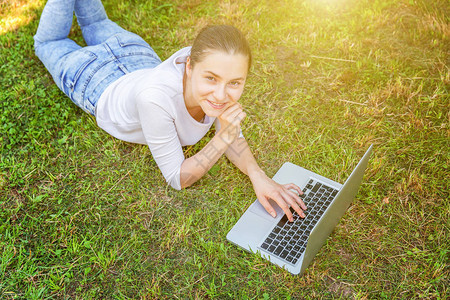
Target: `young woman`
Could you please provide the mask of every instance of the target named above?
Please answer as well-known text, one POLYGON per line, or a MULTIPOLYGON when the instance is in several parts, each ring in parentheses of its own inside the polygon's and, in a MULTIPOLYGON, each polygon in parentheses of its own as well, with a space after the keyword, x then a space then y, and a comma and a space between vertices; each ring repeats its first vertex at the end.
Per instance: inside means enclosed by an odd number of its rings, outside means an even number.
POLYGON ((43 11, 37 32, 34 37, 36 54, 51 74, 56 84, 75 104, 96 117, 99 126, 114 137, 133 143, 147 144, 166 181, 175 189, 188 187, 202 177, 224 153, 240 170, 249 176, 259 201, 272 216, 277 215, 269 202, 270 198, 279 205, 292 221, 289 205, 301 216, 306 207, 294 190, 301 194, 300 188, 293 184, 281 185, 268 178, 258 165, 241 133, 240 125, 246 115, 239 102, 251 63, 251 54, 248 43, 242 33, 234 27, 225 25, 206 27, 197 36, 192 47, 183 48, 163 62, 148 44, 140 37, 123 29, 108 18, 100 0, 49 0, 43 11), (207 132, 214 122, 216 127, 216 134, 206 146, 192 157, 185 159, 181 146, 196 144, 207 132), (81 47, 68 38, 74 11, 88 47, 81 47))

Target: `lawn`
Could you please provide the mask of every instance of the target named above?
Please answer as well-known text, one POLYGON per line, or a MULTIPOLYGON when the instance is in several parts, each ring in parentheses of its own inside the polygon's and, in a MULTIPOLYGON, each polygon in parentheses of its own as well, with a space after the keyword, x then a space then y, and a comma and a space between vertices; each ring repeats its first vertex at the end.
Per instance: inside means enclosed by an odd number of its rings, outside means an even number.
MULTIPOLYGON (((375 146, 360 191, 351 206, 303 276, 295 276, 227 242, 226 233, 255 198, 250 181, 225 158, 221 158, 205 177, 188 189, 177 191, 167 186, 147 147, 116 140, 98 128, 94 119, 79 109, 60 91, 33 52, 33 37, 45 0, 13 0, 0 3, 0 299, 159 299, 163 298, 296 299, 445 299, 450 297, 449 282, 449 169, 450 3, 445 0, 251 0, 231 1, 171 0, 104 0, 109 17, 123 27, 140 35, 165 59, 178 49, 191 44, 197 31, 206 24, 223 23, 234 24, 247 34, 255 59, 241 102, 247 114, 243 127, 243 133, 262 168, 271 176, 287 160, 342 183, 370 144, 375 146)), ((195 154, 212 136, 212 131, 197 145, 185 148, 186 157, 195 154)), ((74 25, 70 37, 83 44, 80 29, 74 25)))

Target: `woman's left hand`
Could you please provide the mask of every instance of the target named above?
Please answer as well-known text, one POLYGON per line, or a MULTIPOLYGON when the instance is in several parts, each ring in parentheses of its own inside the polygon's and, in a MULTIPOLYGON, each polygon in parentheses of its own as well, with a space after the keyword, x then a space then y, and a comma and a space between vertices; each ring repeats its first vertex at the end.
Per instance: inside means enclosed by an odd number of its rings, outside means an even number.
POLYGON ((268 177, 262 170, 259 174, 250 177, 258 200, 272 217, 276 217, 276 213, 269 201, 271 199, 277 203, 283 210, 287 216, 289 221, 293 222, 293 216, 289 208, 289 206, 293 208, 301 217, 305 217, 303 210, 306 210, 306 207, 299 195, 303 195, 302 190, 296 185, 292 183, 288 184, 280 184, 268 177), (293 191, 294 190, 298 192, 298 194, 293 191))

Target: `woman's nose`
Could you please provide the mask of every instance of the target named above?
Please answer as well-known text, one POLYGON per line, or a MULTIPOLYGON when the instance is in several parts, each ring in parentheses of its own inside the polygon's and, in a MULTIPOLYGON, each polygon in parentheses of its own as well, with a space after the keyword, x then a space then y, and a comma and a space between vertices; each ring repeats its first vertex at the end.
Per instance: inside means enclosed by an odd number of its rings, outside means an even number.
POLYGON ((217 87, 214 92, 214 96, 216 100, 221 101, 225 100, 226 96, 226 90, 225 86, 217 86, 217 87))

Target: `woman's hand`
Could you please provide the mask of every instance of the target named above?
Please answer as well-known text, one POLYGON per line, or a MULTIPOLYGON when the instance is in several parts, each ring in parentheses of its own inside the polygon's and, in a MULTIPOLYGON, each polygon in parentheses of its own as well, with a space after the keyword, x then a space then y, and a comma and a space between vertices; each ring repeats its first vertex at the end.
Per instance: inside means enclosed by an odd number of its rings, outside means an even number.
POLYGON ((240 131, 240 122, 245 118, 246 114, 243 112, 242 107, 239 103, 235 103, 229 107, 218 117, 220 122, 220 130, 207 144, 204 148, 194 155, 183 161, 180 172, 180 184, 182 188, 189 186, 202 177, 230 147, 238 138, 240 131))
POLYGON ((241 105, 237 102, 227 108, 218 118, 220 123, 220 129, 218 133, 224 141, 230 144, 234 142, 239 135, 241 128, 240 130, 241 121, 246 117, 246 113, 243 110, 241 105))
POLYGON ((269 201, 271 199, 277 203, 283 210, 288 217, 289 221, 293 221, 293 216, 289 208, 290 206, 297 212, 300 217, 306 217, 302 210, 306 210, 306 206, 299 196, 303 194, 302 190, 294 184, 286 184, 282 185, 269 178, 259 167, 251 152, 245 139, 238 139, 240 131, 240 124, 246 115, 239 103, 235 103, 225 110, 218 118, 221 126, 218 134, 224 142, 230 145, 226 151, 227 157, 243 172, 248 175, 253 185, 257 198, 269 214, 276 218, 276 213, 269 201), (293 191, 292 190, 298 191, 298 194, 293 191))
POLYGON ((277 203, 283 210, 288 218, 289 221, 293 222, 293 216, 289 208, 290 205, 301 217, 305 217, 303 210, 306 210, 306 207, 299 195, 303 195, 302 190, 296 185, 291 183, 289 184, 280 184, 269 178, 262 170, 258 175, 253 175, 250 177, 257 197, 260 202, 269 214, 276 218, 276 213, 269 201, 270 198, 277 203), (298 191, 298 194, 292 191, 293 190, 298 191))

